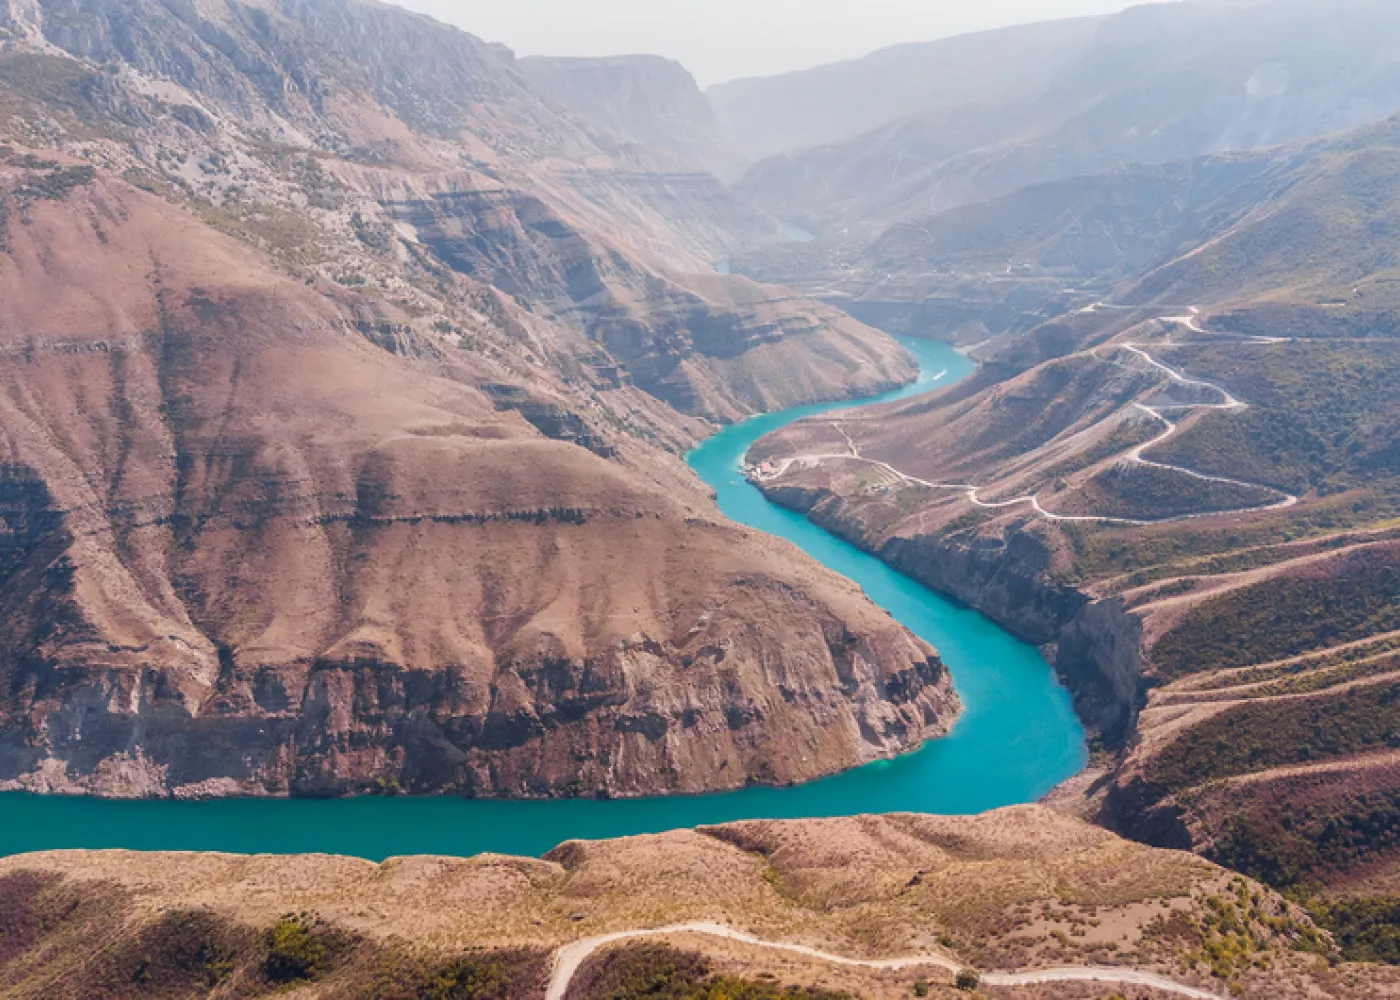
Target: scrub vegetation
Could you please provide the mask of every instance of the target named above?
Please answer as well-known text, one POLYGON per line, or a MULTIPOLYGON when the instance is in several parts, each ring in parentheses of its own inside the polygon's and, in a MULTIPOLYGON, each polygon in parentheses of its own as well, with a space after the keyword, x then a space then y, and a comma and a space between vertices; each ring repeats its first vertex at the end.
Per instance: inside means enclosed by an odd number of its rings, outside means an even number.
POLYGON ((1223 384, 1250 404, 1248 410, 1209 413, 1152 454, 1152 459, 1208 473, 1267 484, 1299 495, 1313 490, 1325 495, 1400 477, 1400 378, 1400 341, 1327 343, 1301 342, 1270 345, 1228 345, 1165 350, 1164 359, 1191 375, 1223 384))
POLYGON ((1228 710, 1191 728, 1151 759, 1145 771, 1148 781, 1170 792, 1184 790, 1212 781, 1276 768, 1332 760, 1374 749, 1400 747, 1400 684, 1380 684, 1324 697, 1248 703, 1228 710))
POLYGON ((609 951, 591 958, 575 977, 568 1000, 853 1000, 848 994, 784 986, 769 980, 749 980, 716 974, 710 962, 701 956, 662 946, 646 945, 609 951))
POLYGON ((1152 661, 1157 672, 1167 678, 1274 661, 1400 629, 1400 546, 1389 545, 1361 551, 1310 567, 1305 572, 1277 577, 1218 596, 1190 612, 1152 648, 1152 661))

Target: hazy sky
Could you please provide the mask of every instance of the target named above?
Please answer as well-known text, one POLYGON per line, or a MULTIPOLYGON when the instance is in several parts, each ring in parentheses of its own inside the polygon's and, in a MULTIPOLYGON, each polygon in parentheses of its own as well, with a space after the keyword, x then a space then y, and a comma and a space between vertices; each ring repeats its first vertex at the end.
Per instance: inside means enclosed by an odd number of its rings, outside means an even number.
POLYGON ((706 85, 742 76, 765 75, 858 56, 886 46, 1027 21, 1120 10, 1129 5, 1128 0, 396 0, 404 5, 461 27, 489 41, 503 42, 522 55, 605 55, 650 52, 679 59, 706 85))

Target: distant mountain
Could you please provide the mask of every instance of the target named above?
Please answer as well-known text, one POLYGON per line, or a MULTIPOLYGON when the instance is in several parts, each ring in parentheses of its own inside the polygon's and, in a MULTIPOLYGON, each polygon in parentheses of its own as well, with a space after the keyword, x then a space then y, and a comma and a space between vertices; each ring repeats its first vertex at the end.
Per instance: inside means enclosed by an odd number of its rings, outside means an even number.
POLYGON ((654 56, 643 55, 606 58, 570 58, 528 57, 516 63, 535 88, 548 99, 622 139, 643 146, 652 153, 672 154, 681 165, 709 172, 725 180, 736 180, 746 161, 729 140, 709 102, 687 70, 677 62, 654 56))
POLYGON ((971 343, 1032 328, 1066 310, 1104 299, 1137 309, 1195 306, 1218 313, 1232 325, 1273 333, 1393 326, 1400 304, 1393 282, 1400 264, 1400 227, 1392 194, 1400 185, 1400 118, 1392 118, 1351 132, 1265 150, 1213 155, 1161 165, 1140 165, 1028 187, 1002 197, 898 224, 864 246, 813 245, 782 248, 735 260, 735 267, 758 278, 783 282, 841 302, 852 312, 923 333, 971 343))
POLYGON ((860 59, 772 77, 744 79, 712 87, 706 92, 726 132, 750 158, 756 159, 850 139, 895 120, 915 114, 976 104, 991 105, 1014 99, 1041 86, 1075 60, 1091 42, 1099 19, 1085 18, 1031 24, 884 49, 860 59))
POLYGON ((827 235, 850 229, 870 235, 891 224, 999 196, 1033 184, 1107 170, 1132 163, 1164 163, 1207 153, 1258 148, 1351 128, 1400 111, 1400 8, 1379 0, 1320 3, 1309 0, 1276 0, 1249 7, 1187 3, 1144 6, 1094 23, 1092 38, 1037 88, 1009 98, 937 109, 882 126, 866 135, 756 164, 737 188, 754 206, 827 235))

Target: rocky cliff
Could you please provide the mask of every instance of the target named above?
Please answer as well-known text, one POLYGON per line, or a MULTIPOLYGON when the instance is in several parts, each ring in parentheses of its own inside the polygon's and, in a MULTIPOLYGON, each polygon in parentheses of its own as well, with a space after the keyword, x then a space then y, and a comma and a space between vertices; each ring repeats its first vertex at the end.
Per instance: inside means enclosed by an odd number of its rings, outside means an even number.
POLYGON ((867 502, 823 488, 812 488, 759 479, 757 483, 771 501, 808 516, 816 524, 872 554, 916 580, 979 611, 1023 640, 1045 647, 1049 659, 1072 694, 1078 714, 1100 743, 1122 745, 1145 698, 1145 665, 1141 643, 1142 623, 1117 601, 1101 601, 1053 577, 1050 541, 1034 524, 1016 523, 1002 533, 968 530, 945 532, 894 530, 872 518, 867 502))
POLYGON ((480 363, 420 331, 418 357, 388 352, 360 330, 404 322, 356 293, 282 278, 236 243, 154 197, 98 175, 62 198, 28 202, 0 260, 6 367, 6 701, 0 769, 7 786, 115 794, 326 793, 382 788, 518 795, 706 789, 802 778, 916 746, 945 728, 954 704, 938 659, 857 595, 786 548, 717 522, 698 489, 672 494, 616 456, 546 437, 515 408, 498 406, 480 363))
POLYGON ((614 159, 585 127, 539 96, 506 56, 466 34, 386 6, 337 1, 183 7, 108 1, 7 5, 0 83, 0 405, 0 676, 0 780, 5 787, 120 795, 331 794, 389 789, 522 796, 697 791, 800 780, 908 750, 947 730, 957 706, 938 655, 797 551, 728 525, 678 455, 714 426, 770 406, 863 393, 907 379, 913 366, 894 342, 819 305, 743 280, 685 274, 742 234, 712 198, 717 183, 668 186, 660 159, 638 149, 614 159))
POLYGON ((473 191, 454 186, 417 199, 386 201, 382 208, 451 269, 493 286, 585 337, 645 391, 685 413, 723 422, 816 399, 837 399, 874 393, 909 381, 917 372, 902 348, 832 307, 739 277, 685 274, 646 266, 631 250, 600 239, 538 199, 507 191, 473 191))
MULTIPOLYGON (((812 302, 778 291, 755 292, 742 278, 677 308, 676 274, 707 273, 722 255, 774 239, 774 222, 740 205, 717 180, 636 143, 620 149, 616 135, 580 122, 539 95, 509 56, 468 34, 395 9, 340 0, 255 9, 233 2, 178 14, 145 0, 108 0, 83 7, 36 4, 13 10, 8 81, 29 112, 74 120, 77 131, 125 142, 120 169, 139 169, 148 180, 300 265, 316 264, 331 279, 403 299, 403 270, 459 269, 595 341, 593 364, 616 365, 599 333, 625 317, 630 339, 659 337, 653 367, 707 384, 694 390, 696 415, 732 418, 762 409, 776 379, 761 379, 758 393, 728 365, 717 365, 678 328, 692 316, 713 331, 765 327, 767 341, 793 335, 823 342, 821 350, 788 353, 804 381, 826 383, 813 397, 839 398, 871 392, 912 376, 909 360, 886 338, 812 302)), ((752 346, 745 336, 710 337, 726 358, 752 346)), ((17 127, 15 136, 42 145, 53 137, 17 127)))

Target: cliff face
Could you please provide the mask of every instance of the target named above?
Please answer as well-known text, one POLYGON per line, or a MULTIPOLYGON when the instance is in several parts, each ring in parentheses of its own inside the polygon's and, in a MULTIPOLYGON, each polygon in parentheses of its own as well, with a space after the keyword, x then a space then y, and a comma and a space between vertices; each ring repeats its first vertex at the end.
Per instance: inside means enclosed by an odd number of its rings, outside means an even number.
POLYGON ((737 277, 681 274, 646 267, 630 249, 604 243, 542 200, 508 191, 464 190, 459 186, 417 199, 385 203, 389 218, 408 228, 450 268, 496 287, 585 337, 628 373, 637 386, 685 413, 723 422, 804 402, 866 395, 910 381, 917 371, 901 347, 831 307, 737 277))
MULTIPOLYGON (((353 292, 281 278, 244 247, 162 201, 98 174, 85 182, 62 198, 27 202, 0 258, 6 382, 4 492, 5 703, 0 710, 0 781, 7 787, 110 794, 337 793, 397 786, 416 791, 516 795, 693 791, 797 780, 915 747, 946 729, 955 702, 937 655, 879 613, 855 591, 787 548, 707 517, 699 489, 671 491, 634 468, 657 458, 618 437, 611 446, 501 401, 491 366, 353 292), (361 330, 397 329, 412 351, 390 352, 361 330)), ((12 200, 43 169, 9 168, 12 200)))
POLYGON ((739 279, 686 276, 747 236, 714 178, 672 173, 665 154, 612 146, 538 95, 506 56, 465 34, 390 7, 346 1, 170 5, 104 0, 6 5, 0 32, 0 483, 0 787, 122 795, 328 794, 385 789, 517 796, 699 791, 805 779, 911 749, 946 730, 957 707, 937 654, 796 551, 729 526, 678 455, 722 421, 774 406, 863 393, 907 379, 913 366, 894 342, 819 305, 739 279))
POLYGON ((1101 499, 1100 481, 1133 464, 1130 453, 1163 432, 1140 403, 1163 398, 1171 379, 1131 350, 1110 347, 1048 362, 1018 373, 1019 363, 990 366, 966 382, 927 397, 798 422, 758 441, 749 456, 754 481, 775 501, 792 506, 917 579, 976 608, 1027 641, 1054 647, 1049 657, 1073 693, 1082 718, 1102 741, 1118 747, 1129 737, 1148 685, 1142 624, 1116 594, 1094 586, 1098 579, 1081 569, 1087 533, 1098 523, 1071 506, 1101 499))
POLYGON ((781 480, 757 482, 769 500, 808 516, 816 524, 876 556, 908 576, 975 609, 1024 640, 1047 647, 1050 661, 1073 695, 1077 712, 1096 737, 1112 745, 1122 745, 1146 696, 1141 621, 1116 600, 1100 601, 1053 578, 1051 553, 1043 534, 1024 524, 1012 525, 1003 535, 970 531, 947 533, 892 531, 872 519, 868 504, 825 487, 790 485, 781 480))
POLYGON ((782 360, 794 367, 802 399, 863 395, 911 378, 913 366, 888 338, 815 303, 736 278, 713 279, 714 291, 699 294, 679 286, 675 275, 710 272, 721 256, 778 239, 773 220, 744 207, 713 177, 639 142, 626 143, 604 126, 580 121, 541 96, 509 56, 463 32, 400 10, 346 0, 292 2, 256 9, 231 1, 177 13, 148 0, 107 0, 83 6, 38 3, 15 9, 7 82, 39 111, 77 120, 78 129, 128 145, 102 154, 140 172, 153 189, 168 190, 303 266, 315 262, 330 279, 403 299, 405 270, 430 283, 444 267, 461 270, 594 343, 590 365, 646 368, 654 389, 664 380, 697 385, 665 391, 697 416, 730 420, 766 408, 781 387, 771 375, 751 385, 743 366, 716 365, 688 331, 707 331, 728 357, 744 354, 758 329, 766 340, 805 339, 782 360))

